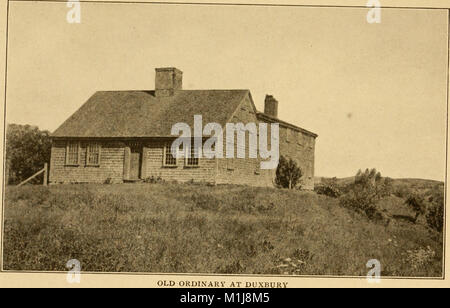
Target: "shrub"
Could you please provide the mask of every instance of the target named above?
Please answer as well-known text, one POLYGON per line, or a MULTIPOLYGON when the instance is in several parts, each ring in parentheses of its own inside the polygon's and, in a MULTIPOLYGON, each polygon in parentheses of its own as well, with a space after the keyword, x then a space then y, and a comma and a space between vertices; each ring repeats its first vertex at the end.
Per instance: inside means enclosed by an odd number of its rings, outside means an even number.
POLYGON ((380 214, 376 204, 378 197, 369 189, 364 188, 358 189, 356 186, 354 189, 344 195, 341 196, 339 201, 341 206, 352 209, 360 213, 364 214, 370 219, 380 218, 380 214))
POLYGON ((401 198, 406 198, 411 194, 411 190, 409 189, 407 185, 399 185, 393 188, 393 194, 398 197, 401 198))
POLYGON ((303 174, 301 169, 300 169, 295 161, 289 158, 285 158, 285 157, 281 155, 278 166, 276 170, 276 174, 275 183, 277 187, 284 188, 294 189, 298 185, 303 174))
POLYGON ((406 199, 405 204, 409 207, 414 211, 416 215, 413 222, 417 222, 418 217, 421 215, 425 214, 426 210, 426 207, 425 202, 423 196, 422 196, 418 194, 412 194, 406 199))
POLYGON ((427 223, 430 228, 434 229, 439 232, 443 232, 444 218, 444 209, 443 205, 434 204, 432 205, 431 205, 426 216, 427 223))
POLYGON ((369 219, 376 220, 383 220, 383 215, 377 206, 377 202, 382 196, 382 191, 381 186, 384 182, 381 174, 374 169, 366 169, 363 173, 360 169, 355 177, 354 183, 347 186, 348 192, 341 196, 340 201, 341 206, 350 208, 366 215, 369 219))
POLYGON ((382 178, 379 188, 379 192, 382 197, 386 197, 391 195, 392 194, 394 189, 393 186, 393 181, 391 178, 387 177, 383 179, 382 178))
POLYGON ((439 232, 443 232, 444 220, 444 194, 443 187, 439 186, 435 186, 434 188, 427 192, 428 201, 430 203, 426 217, 427 223, 430 228, 434 229, 439 232))
MULTIPOLYGON (((43 168, 44 164, 50 160, 51 145, 50 132, 46 131, 40 131, 37 127, 26 125, 8 124, 6 136, 6 175, 8 184, 16 184, 28 178, 38 171, 43 168)), ((32 183, 37 183, 39 179, 32 179, 32 183)), ((37 177, 42 179, 42 176, 37 177)))
POLYGON ((337 198, 341 195, 341 191, 338 186, 336 177, 331 179, 326 179, 322 180, 322 183, 317 185, 314 189, 317 194, 320 194, 328 196, 333 198, 337 198))

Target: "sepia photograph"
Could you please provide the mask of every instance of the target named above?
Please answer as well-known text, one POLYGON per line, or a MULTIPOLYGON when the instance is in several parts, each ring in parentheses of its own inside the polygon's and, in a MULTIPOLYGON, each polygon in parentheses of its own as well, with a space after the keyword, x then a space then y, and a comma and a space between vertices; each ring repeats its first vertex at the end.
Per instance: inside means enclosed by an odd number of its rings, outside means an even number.
MULTIPOLYGON (((445 273, 445 194, 446 190, 449 59, 449 9, 382 8, 373 0, 371 5, 358 7, 314 6, 104 2, 71 0, 67 1, 8 1, 5 81, 1 271, 5 273, 69 273, 68 282, 79 283, 84 274, 189 275, 264 277, 319 277, 379 279, 412 278, 444 280, 445 273)), ((282 282, 261 287, 287 287, 282 282)), ((204 282, 204 287, 223 285, 204 282)))

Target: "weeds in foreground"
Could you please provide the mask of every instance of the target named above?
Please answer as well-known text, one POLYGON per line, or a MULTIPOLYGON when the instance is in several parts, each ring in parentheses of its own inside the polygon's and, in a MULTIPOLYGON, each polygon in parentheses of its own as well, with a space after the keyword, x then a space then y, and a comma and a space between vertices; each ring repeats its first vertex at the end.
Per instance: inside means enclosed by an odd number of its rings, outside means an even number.
MULTIPOLYGON (((383 264, 383 275, 440 277, 442 273, 442 236, 423 225, 397 222, 387 226, 373 223, 364 216, 339 206, 338 200, 310 192, 246 187, 231 185, 213 187, 198 185, 164 183, 142 184, 30 186, 7 187, 5 209, 4 270, 27 270, 66 271, 65 264, 69 259, 79 259, 83 271, 134 272, 264 274, 327 275, 347 275, 366 276, 366 261, 376 258, 383 264), (434 253, 433 257, 428 251, 427 245, 434 253)), ((402 200, 390 199, 393 208, 406 208, 402 200)))

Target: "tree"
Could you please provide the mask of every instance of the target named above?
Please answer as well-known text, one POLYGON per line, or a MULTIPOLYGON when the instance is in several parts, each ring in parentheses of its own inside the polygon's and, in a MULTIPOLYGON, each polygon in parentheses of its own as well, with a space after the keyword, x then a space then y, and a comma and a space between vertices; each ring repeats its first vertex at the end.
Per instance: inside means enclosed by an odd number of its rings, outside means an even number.
POLYGON ((8 124, 6 135, 6 159, 8 184, 16 184, 24 180, 43 168, 44 164, 50 160, 51 146, 50 133, 47 131, 40 131, 38 127, 27 125, 8 124))
POLYGON ((341 195, 341 191, 338 184, 337 179, 338 178, 334 177, 330 179, 322 179, 321 183, 317 185, 316 185, 314 189, 317 194, 320 194, 328 196, 333 198, 337 198, 341 195))
POLYGON ((407 185, 403 184, 399 184, 401 185, 396 185, 393 190, 393 194, 398 197, 403 199, 408 197, 411 193, 411 192, 410 188, 407 185))
POLYGON ((303 175, 302 171, 295 161, 289 158, 285 158, 284 156, 281 156, 279 162, 276 172, 275 184, 279 187, 292 189, 296 187, 300 180, 303 175))
POLYGON ((391 195, 393 192, 393 179, 386 177, 381 185, 380 189, 380 193, 383 197, 387 197, 391 195))
MULTIPOLYGON (((360 170, 356 174, 354 182, 346 187, 346 193, 340 197, 340 204, 345 207, 352 209, 365 214, 371 219, 382 219, 382 214, 377 205, 377 203, 384 195, 386 190, 385 187, 385 181, 382 177, 380 172, 375 169, 366 169, 364 172, 360 170)), ((390 184, 388 180, 388 185, 390 184)))
POLYGON ((427 193, 427 199, 430 204, 426 217, 427 221, 429 227, 439 232, 443 232, 444 220, 444 189, 443 185, 437 185, 430 189, 427 193))
POLYGON ((415 213, 414 223, 415 222, 417 222, 418 217, 421 215, 425 214, 426 210, 426 206, 424 198, 421 195, 417 194, 412 194, 406 199, 405 204, 408 205, 415 213))
POLYGON ((381 173, 379 172, 374 168, 369 170, 368 167, 363 173, 360 169, 357 173, 355 177, 355 182, 354 180, 355 185, 359 185, 366 186, 370 185, 375 187, 376 186, 380 184, 381 184, 382 176, 381 178, 381 173))

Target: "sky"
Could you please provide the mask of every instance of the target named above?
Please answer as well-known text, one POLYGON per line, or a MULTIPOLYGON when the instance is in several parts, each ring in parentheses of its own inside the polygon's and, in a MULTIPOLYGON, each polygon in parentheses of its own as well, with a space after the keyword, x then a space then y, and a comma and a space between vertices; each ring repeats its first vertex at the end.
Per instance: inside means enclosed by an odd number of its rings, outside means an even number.
POLYGON ((279 102, 279 118, 319 134, 316 142, 315 175, 344 177, 354 175, 358 169, 376 168, 385 176, 396 178, 419 178, 443 180, 445 175, 448 47, 448 16, 445 10, 382 9, 381 24, 369 24, 366 19, 368 8, 333 8, 127 4, 81 3, 81 24, 69 24, 65 18, 69 8, 63 3, 10 2, 6 122, 36 125, 52 132, 98 90, 154 90, 154 68, 173 66, 183 71, 183 89, 250 89, 258 111, 263 111, 265 94, 272 94, 279 102))

